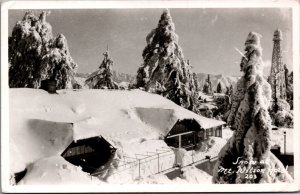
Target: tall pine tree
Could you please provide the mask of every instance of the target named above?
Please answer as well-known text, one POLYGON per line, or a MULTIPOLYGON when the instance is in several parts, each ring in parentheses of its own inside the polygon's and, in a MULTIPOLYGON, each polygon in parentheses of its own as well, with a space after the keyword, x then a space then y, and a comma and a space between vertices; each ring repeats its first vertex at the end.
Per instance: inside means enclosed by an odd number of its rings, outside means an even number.
POLYGON ((219 93, 222 93, 222 89, 221 82, 219 82, 217 86, 217 91, 215 92, 219 93))
POLYGON ((208 75, 208 76, 205 83, 203 87, 203 93, 208 94, 213 94, 211 81, 210 80, 210 75, 208 75))
POLYGON ((104 58, 102 62, 99 67, 99 70, 98 70, 92 74, 87 78, 86 83, 90 88, 97 89, 105 89, 103 88, 112 89, 117 89, 119 88, 117 84, 117 83, 114 82, 112 78, 112 71, 113 61, 110 57, 108 48, 107 48, 106 52, 103 53, 104 58))
POLYGON ((293 72, 290 73, 286 65, 284 67, 285 71, 285 75, 286 89, 286 100, 289 104, 290 105, 290 109, 293 109, 293 72))
POLYGON ((72 58, 69 51, 66 38, 61 34, 53 38, 51 25, 46 20, 47 12, 42 12, 39 17, 35 16, 31 11, 26 12, 22 20, 17 22, 12 31, 12 34, 9 38, 9 60, 10 64, 9 73, 9 87, 20 87, 39 88, 43 80, 51 79, 56 80, 57 85, 57 89, 72 88, 72 83, 75 72, 77 68, 77 65, 72 58))
POLYGON ((177 104, 194 111, 196 101, 192 100, 195 93, 194 79, 189 62, 184 59, 183 53, 178 43, 178 37, 175 31, 175 26, 172 20, 169 10, 166 9, 161 16, 157 28, 153 29, 146 37, 147 45, 143 51, 143 58, 144 62, 138 70, 137 75, 137 87, 143 87, 147 91, 158 93, 173 101, 177 104))
POLYGON ((200 90, 199 83, 197 78, 197 74, 195 73, 193 73, 194 84, 196 92, 199 92, 200 90))

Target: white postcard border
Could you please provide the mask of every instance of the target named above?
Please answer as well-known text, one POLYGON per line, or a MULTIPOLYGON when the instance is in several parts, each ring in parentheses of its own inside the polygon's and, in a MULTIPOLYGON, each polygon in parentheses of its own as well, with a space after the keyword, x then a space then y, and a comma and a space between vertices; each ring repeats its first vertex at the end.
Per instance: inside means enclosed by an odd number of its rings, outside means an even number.
POLYGON ((13 192, 17 193, 22 192, 112 192, 143 192, 141 191, 164 192, 171 191, 175 192, 186 191, 195 192, 204 191, 225 192, 282 191, 296 191, 300 189, 299 185, 300 175, 300 156, 299 149, 300 135, 299 131, 300 127, 300 119, 299 110, 300 106, 299 101, 300 97, 299 84, 300 73, 299 64, 299 2, 290 0, 278 1, 265 0, 257 1, 245 1, 241 0, 231 1, 193 1, 188 1, 13 1, 5 2, 1 7, 1 99, 1 180, 2 192, 13 192), (13 186, 9 185, 9 132, 9 111, 8 64, 8 10, 13 9, 100 9, 113 8, 118 9, 141 8, 259 8, 257 7, 284 8, 292 8, 293 12, 293 54, 294 90, 294 124, 295 136, 294 134, 295 166, 294 183, 290 184, 287 183, 277 184, 233 185, 220 185, 216 184, 208 185, 198 184, 166 185, 168 184, 158 185, 114 185, 84 186, 71 185, 59 186, 52 185, 38 186, 13 186))

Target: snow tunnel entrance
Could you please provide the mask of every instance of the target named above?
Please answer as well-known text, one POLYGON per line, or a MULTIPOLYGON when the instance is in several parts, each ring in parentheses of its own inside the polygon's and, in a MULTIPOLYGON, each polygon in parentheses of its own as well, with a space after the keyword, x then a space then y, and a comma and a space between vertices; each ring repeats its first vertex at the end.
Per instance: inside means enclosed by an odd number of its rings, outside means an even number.
POLYGON ((115 148, 110 144, 102 137, 91 137, 93 138, 89 138, 76 141, 77 142, 73 141, 66 149, 61 155, 63 157, 69 162, 77 166, 80 166, 84 172, 92 173, 108 162, 115 152, 117 148, 115 148))
POLYGON ((176 122, 176 123, 165 138, 165 142, 168 144, 166 145, 177 148, 185 148, 186 150, 190 150, 195 148, 195 146, 199 143, 200 139, 197 134, 197 132, 201 130, 201 128, 199 124, 193 119, 183 119, 185 120, 180 120, 176 122))

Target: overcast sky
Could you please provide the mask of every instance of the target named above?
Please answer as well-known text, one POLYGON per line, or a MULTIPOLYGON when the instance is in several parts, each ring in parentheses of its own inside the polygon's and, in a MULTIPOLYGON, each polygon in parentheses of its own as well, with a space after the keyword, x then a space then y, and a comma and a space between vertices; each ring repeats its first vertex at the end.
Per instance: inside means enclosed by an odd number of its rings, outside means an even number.
MULTIPOLYGON (((235 48, 243 51, 244 47, 244 43, 249 32, 254 31, 259 33, 263 36, 261 42, 263 49, 263 56, 266 66, 270 66, 273 43, 272 39, 274 30, 278 28, 283 31, 283 60, 291 70, 292 64, 292 13, 290 9, 234 9, 230 8, 224 9, 209 9, 195 8, 193 9, 170 9, 171 15, 176 28, 176 32, 179 37, 179 45, 182 47, 185 59, 189 59, 193 68, 194 72, 199 72, 215 74, 236 75, 241 75, 239 65, 241 57, 235 48)), ((51 14, 47 17, 47 21, 52 25, 54 36, 61 33, 66 36, 72 57, 79 66, 78 72, 86 73, 95 71, 100 64, 103 58, 103 53, 108 45, 110 50, 111 56, 114 62, 114 69, 121 72, 135 74, 138 68, 142 63, 142 52, 146 44, 145 38, 150 31, 157 26, 162 10, 163 9, 101 9, 99 10, 51 10, 51 14)), ((26 10, 10 10, 9 15, 9 34, 18 20, 21 20, 26 10)), ((34 12, 38 14, 42 11, 38 10, 34 12)), ((268 72, 268 67, 266 67, 266 72, 268 72)))

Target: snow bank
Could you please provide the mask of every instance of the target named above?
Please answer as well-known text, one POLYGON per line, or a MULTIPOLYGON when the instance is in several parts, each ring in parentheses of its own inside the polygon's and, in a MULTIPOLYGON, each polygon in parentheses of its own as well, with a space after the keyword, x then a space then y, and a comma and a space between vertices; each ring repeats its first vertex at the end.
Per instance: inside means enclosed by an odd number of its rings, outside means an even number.
POLYGON ((77 167, 71 164, 59 156, 54 156, 52 157, 46 158, 39 160, 32 164, 28 166, 27 175, 17 184, 22 185, 65 185, 84 184, 86 185, 91 184, 95 185, 104 183, 95 178, 88 176, 88 174, 83 172, 80 167, 77 167))
POLYGON ((182 150, 182 165, 185 166, 190 164, 194 162, 204 160, 206 156, 211 156, 209 157, 213 158, 218 156, 218 154, 222 148, 227 142, 227 141, 228 140, 217 137, 210 137, 207 141, 203 142, 201 148, 198 150, 194 150, 188 151, 182 150))
POLYGON ((138 180, 137 180, 133 183, 142 184, 212 184, 212 176, 201 170, 200 170, 194 166, 187 166, 189 167, 182 168, 182 174, 174 179, 170 180, 167 176, 163 174, 159 174, 151 176, 138 180))
POLYGON ((150 140, 146 141, 142 140, 144 141, 133 143, 123 144, 124 146, 121 150, 117 150, 117 155, 114 159, 114 161, 120 161, 111 163, 106 172, 100 174, 100 180, 104 180, 110 183, 116 183, 121 184, 132 183, 138 179, 152 175, 156 174, 167 169, 173 168, 175 163, 175 154, 172 149, 166 147, 164 141, 158 140, 150 140), (128 150, 125 155, 123 150, 128 150))
POLYGON ((227 127, 228 128, 224 128, 222 131, 222 138, 223 138, 227 141, 231 138, 234 132, 234 131, 227 127))
POLYGON ((10 151, 11 165, 11 172, 19 172, 23 170, 30 164, 35 161, 40 159, 46 157, 53 155, 60 155, 68 145, 72 142, 73 138, 72 128, 72 124, 68 123, 64 123, 54 122, 36 119, 29 119, 25 118, 17 120, 14 116, 10 123, 14 130, 10 130, 10 151))
MULTIPOLYGON (((194 184, 212 184, 212 176, 211 176, 207 173, 193 166, 190 166, 183 169, 182 168, 183 172, 181 179, 182 179, 187 182, 185 183, 194 184)), ((178 177, 177 179, 174 180, 178 180, 178 177)))

